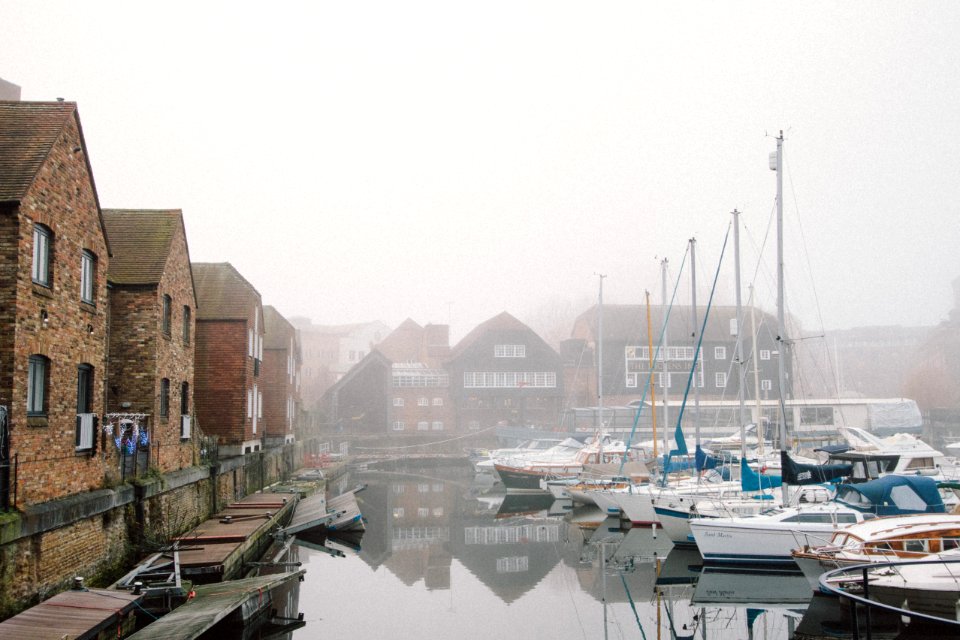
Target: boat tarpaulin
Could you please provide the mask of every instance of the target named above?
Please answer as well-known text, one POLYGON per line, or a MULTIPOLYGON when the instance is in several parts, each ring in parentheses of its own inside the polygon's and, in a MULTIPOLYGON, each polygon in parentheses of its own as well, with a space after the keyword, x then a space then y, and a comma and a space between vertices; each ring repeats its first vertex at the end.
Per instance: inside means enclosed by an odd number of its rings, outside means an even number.
POLYGON ((838 486, 836 500, 842 502, 859 510, 872 512, 882 516, 916 513, 945 513, 945 506, 934 479, 924 476, 888 475, 871 481, 855 484, 845 484, 838 486))
POLYGON ((792 485, 805 485, 829 482, 852 475, 853 465, 840 463, 824 465, 799 463, 793 460, 786 451, 781 451, 781 466, 783 482, 792 485))

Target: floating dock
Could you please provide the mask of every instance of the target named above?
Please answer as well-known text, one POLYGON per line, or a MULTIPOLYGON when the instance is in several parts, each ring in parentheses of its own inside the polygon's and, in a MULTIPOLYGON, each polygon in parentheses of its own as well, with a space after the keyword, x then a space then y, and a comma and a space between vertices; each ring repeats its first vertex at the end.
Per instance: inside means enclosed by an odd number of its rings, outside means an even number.
POLYGON ((105 589, 73 589, 61 593, 5 621, 0 623, 0 638, 24 640, 59 640, 66 638, 73 640, 104 640, 108 638, 123 638, 134 631, 136 623, 134 612, 142 596, 105 589))

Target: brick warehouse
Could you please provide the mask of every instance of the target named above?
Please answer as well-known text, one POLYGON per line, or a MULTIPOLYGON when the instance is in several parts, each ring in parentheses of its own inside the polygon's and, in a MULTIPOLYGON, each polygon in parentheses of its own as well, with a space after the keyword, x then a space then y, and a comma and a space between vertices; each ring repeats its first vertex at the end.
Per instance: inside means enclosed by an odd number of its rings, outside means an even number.
POLYGON ((116 423, 120 416, 137 416, 150 435, 151 464, 163 473, 195 464, 195 448, 191 421, 195 333, 196 299, 182 212, 178 210, 106 210, 102 212, 113 250, 109 271, 111 320, 109 345, 110 367, 106 402, 108 413, 116 423))
POLYGON ((261 378, 264 327, 262 303, 260 293, 229 263, 193 263, 193 269, 197 295, 197 345, 195 353, 196 415, 202 430, 219 438, 220 455, 241 455, 262 450, 263 444, 263 382, 261 378))
POLYGON ((296 440, 302 404, 300 393, 301 377, 300 371, 302 359, 299 332, 273 307, 268 305, 263 307, 265 329, 263 354, 264 418, 264 431, 268 446, 277 446, 296 440))
POLYGON ((14 493, 18 505, 29 505, 101 487, 106 469, 101 455, 93 417, 103 413, 108 311, 106 275, 109 263, 109 248, 76 104, 68 102, 40 103, 0 102, 0 324, 13 330, 0 331, 0 404, 8 409, 0 459, 18 459, 15 483, 9 466, 0 470, 0 490, 8 501, 14 493))

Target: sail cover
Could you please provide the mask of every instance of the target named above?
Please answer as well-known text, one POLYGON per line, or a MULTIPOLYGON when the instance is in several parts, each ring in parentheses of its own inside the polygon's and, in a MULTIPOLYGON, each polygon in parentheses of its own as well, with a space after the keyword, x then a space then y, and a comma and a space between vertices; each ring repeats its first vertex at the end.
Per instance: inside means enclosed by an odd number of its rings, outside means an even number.
POLYGON ((741 460, 741 491, 756 491, 773 488, 781 486, 782 482, 781 476, 767 476, 759 474, 750 468, 745 458, 741 460))
POLYGON ((781 465, 783 481, 790 485, 803 485, 830 482, 840 478, 851 476, 853 464, 835 464, 823 465, 798 463, 791 459, 786 451, 781 451, 781 465))

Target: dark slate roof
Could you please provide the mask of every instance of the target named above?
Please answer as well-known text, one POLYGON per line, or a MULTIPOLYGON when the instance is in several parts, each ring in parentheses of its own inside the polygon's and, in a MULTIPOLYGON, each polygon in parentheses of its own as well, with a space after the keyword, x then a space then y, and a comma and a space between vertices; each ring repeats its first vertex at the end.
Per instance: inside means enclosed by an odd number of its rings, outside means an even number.
POLYGON ((160 282, 168 259, 172 241, 177 229, 183 226, 181 210, 135 210, 103 209, 104 220, 113 252, 108 271, 108 279, 114 284, 156 284, 160 282))
POLYGON ((197 320, 247 320, 250 316, 251 308, 260 304, 261 298, 259 292, 229 263, 192 263, 192 267, 197 295, 197 320))
MULTIPOLYGON (((603 337, 605 341, 618 342, 628 342, 647 338, 646 305, 625 305, 603 304, 603 337)), ((731 305, 713 305, 704 332, 704 341, 724 341, 730 339, 731 320, 736 320, 736 307, 731 305)), ((690 306, 674 305, 670 312, 669 325, 670 340, 676 340, 694 333, 690 306)), ((598 305, 594 305, 578 317, 574 323, 575 327, 586 327, 592 340, 597 336, 598 305)), ((664 308, 659 305, 650 305, 651 324, 655 340, 662 330, 662 317, 664 308)), ((773 322, 772 326, 776 327, 776 319, 758 309, 756 320, 758 325, 773 322)), ((698 306, 697 313, 698 324, 702 325, 707 306, 698 306)), ((743 320, 745 327, 749 327, 750 318, 749 308, 745 307, 743 311, 743 320)))
POLYGON ((486 334, 491 332, 510 331, 520 331, 527 332, 539 339, 549 350, 554 351, 536 332, 509 313, 505 311, 479 325, 466 335, 451 351, 449 359, 452 361, 458 357, 486 334))
POLYGON ((264 349, 270 349, 285 350, 290 348, 290 337, 294 335, 295 331, 293 325, 272 306, 268 305, 264 305, 263 309, 264 323, 264 349))
POLYGON ((18 102, 0 101, 0 201, 19 201, 24 197, 55 143, 59 139, 68 120, 76 111, 76 102, 18 102))

